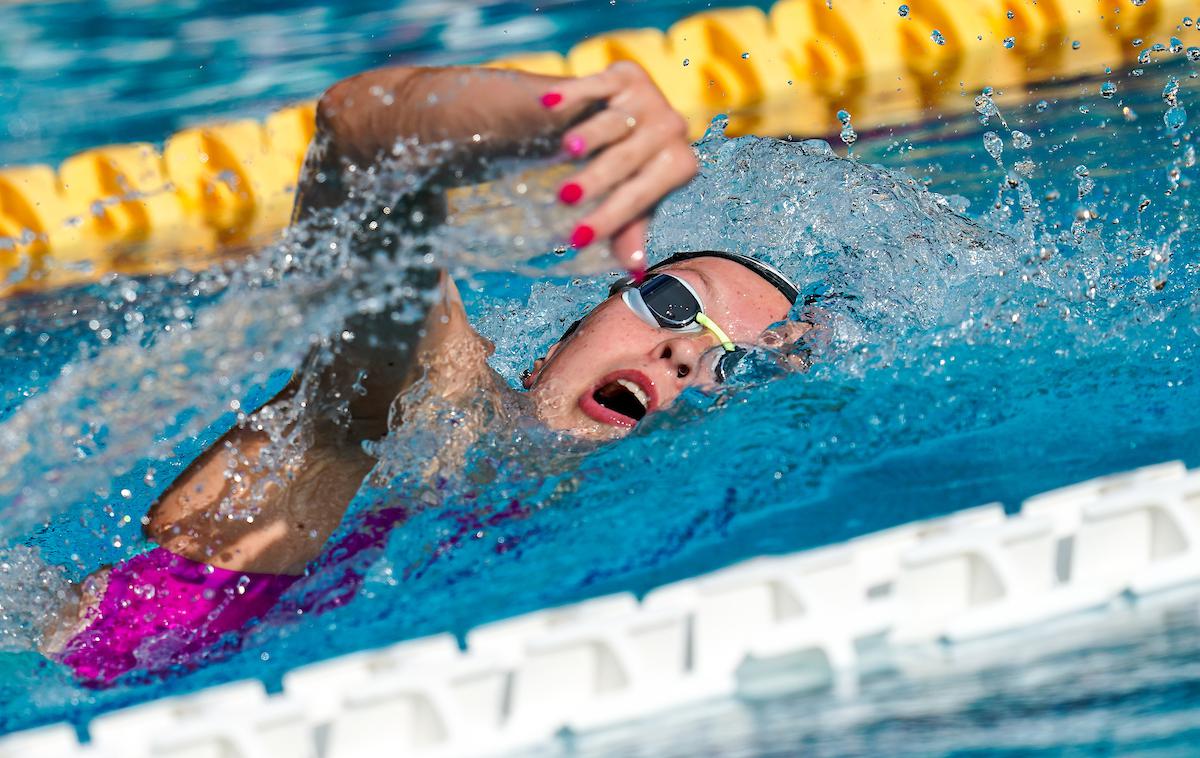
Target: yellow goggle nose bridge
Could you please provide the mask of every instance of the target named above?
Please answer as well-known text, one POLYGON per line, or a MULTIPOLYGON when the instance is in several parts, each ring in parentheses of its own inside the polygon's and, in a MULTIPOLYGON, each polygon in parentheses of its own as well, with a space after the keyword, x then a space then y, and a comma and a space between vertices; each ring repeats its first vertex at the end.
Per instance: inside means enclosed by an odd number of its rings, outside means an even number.
POLYGON ((697 323, 714 334, 718 339, 722 347, 728 352, 732 352, 736 349, 734 343, 721 328, 704 313, 701 312, 696 315, 695 319, 697 323))

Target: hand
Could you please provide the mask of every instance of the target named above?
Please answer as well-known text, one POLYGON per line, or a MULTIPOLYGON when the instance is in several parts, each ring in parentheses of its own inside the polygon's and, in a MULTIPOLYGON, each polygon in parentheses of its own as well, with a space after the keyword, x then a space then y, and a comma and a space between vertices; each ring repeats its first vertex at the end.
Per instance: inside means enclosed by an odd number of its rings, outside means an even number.
POLYGON ((611 239, 612 253, 619 264, 640 278, 646 270, 645 239, 649 218, 655 206, 666 194, 689 181, 697 172, 697 160, 687 138, 687 124, 641 67, 631 62, 617 62, 599 74, 560 82, 543 94, 541 103, 553 111, 576 112, 600 100, 607 107, 566 131, 562 138, 563 149, 574 157, 593 156, 585 168, 568 179, 560 189, 560 200, 571 205, 586 197, 608 195, 601 205, 579 221, 569 242, 576 247, 584 247, 596 240, 611 239))

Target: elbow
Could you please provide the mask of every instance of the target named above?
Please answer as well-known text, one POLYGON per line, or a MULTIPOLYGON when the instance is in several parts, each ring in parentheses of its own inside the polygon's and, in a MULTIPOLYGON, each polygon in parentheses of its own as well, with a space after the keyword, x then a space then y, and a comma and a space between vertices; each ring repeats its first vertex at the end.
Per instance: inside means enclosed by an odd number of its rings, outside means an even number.
POLYGON ((339 130, 345 120, 344 114, 352 104, 352 98, 350 94, 350 80, 342 80, 327 89, 317 102, 315 123, 318 134, 336 138, 339 130))

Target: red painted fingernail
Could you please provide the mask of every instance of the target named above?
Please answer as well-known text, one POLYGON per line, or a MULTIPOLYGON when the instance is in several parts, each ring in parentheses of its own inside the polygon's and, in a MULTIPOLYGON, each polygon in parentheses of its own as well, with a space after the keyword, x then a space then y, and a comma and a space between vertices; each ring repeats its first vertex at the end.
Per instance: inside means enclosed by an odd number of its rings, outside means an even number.
POLYGON ((542 105, 546 108, 553 108, 562 102, 563 98, 562 93, 552 91, 544 94, 541 98, 542 105))
POLYGON ((644 282, 647 273, 646 266, 646 256, 644 250, 639 249, 632 252, 630 256, 630 262, 628 270, 634 281, 634 283, 639 285, 644 282))
POLYGON ((583 196, 583 189, 578 183, 572 182, 564 184, 560 189, 559 198, 564 204, 572 205, 578 202, 583 196))
POLYGON ((578 157, 584 154, 586 150, 586 144, 582 137, 575 135, 568 137, 565 144, 567 152, 573 156, 578 157))
POLYGON ((595 236, 595 231, 591 226, 584 224, 580 224, 573 231, 570 238, 570 246, 578 249, 586 246, 594 240, 595 236))

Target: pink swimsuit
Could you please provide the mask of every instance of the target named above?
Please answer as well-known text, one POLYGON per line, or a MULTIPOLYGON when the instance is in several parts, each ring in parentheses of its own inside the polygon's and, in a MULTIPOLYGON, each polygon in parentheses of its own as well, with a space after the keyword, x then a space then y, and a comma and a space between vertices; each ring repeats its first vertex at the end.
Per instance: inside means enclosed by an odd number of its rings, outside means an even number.
MULTIPOLYGON (((201 654, 224 642, 234 646, 240 641, 232 635, 277 606, 287 590, 304 577, 234 571, 192 561, 159 546, 116 565, 109 572, 103 598, 87 611, 87 624, 55 657, 87 684, 102 687, 128 671, 160 672, 176 665, 191 669, 204 659, 201 654)), ((352 598, 375 551, 382 549, 392 528, 408 516, 407 508, 391 507, 364 514, 356 528, 322 555, 313 568, 332 581, 296 605, 296 609, 318 612, 345 604, 352 598)))
POLYGON ((109 573, 104 597, 88 613, 90 624, 67 644, 57 658, 73 669, 80 678, 93 683, 107 683, 133 669, 160 670, 170 665, 194 660, 200 651, 210 648, 226 633, 238 630, 253 619, 260 618, 276 604, 285 591, 301 577, 232 571, 185 559, 159 546, 117 565, 109 573))

